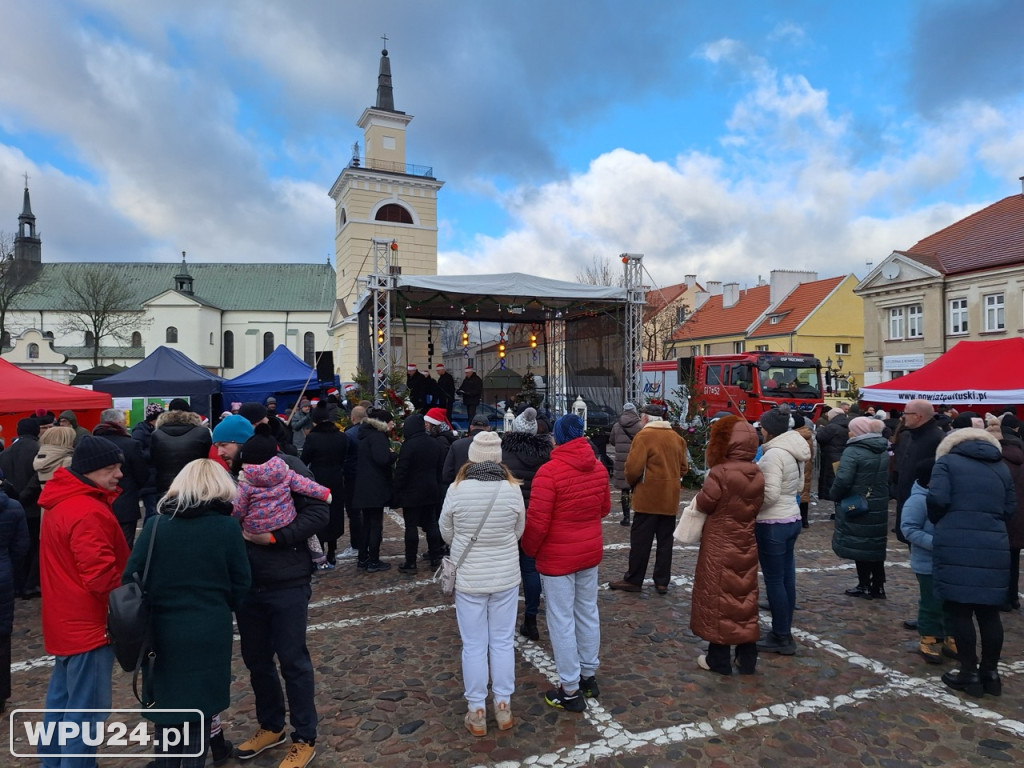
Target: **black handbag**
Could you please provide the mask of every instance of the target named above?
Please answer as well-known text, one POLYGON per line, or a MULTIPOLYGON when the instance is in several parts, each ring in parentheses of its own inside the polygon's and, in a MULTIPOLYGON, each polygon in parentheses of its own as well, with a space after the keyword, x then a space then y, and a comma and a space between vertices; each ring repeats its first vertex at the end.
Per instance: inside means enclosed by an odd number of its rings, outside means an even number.
POLYGON ((139 680, 144 664, 147 668, 146 679, 150 679, 155 659, 150 619, 151 607, 146 588, 146 583, 158 526, 162 516, 158 515, 152 529, 143 571, 141 575, 137 572, 133 573, 130 581, 112 590, 108 597, 107 634, 113 646, 116 659, 123 670, 133 672, 133 691, 138 701, 145 707, 151 707, 154 703, 151 691, 145 690, 140 695, 139 680))
POLYGON ((862 516, 868 513, 870 509, 868 498, 871 492, 870 487, 867 495, 855 494, 851 494, 841 499, 838 503, 837 511, 842 513, 848 519, 854 519, 862 516))

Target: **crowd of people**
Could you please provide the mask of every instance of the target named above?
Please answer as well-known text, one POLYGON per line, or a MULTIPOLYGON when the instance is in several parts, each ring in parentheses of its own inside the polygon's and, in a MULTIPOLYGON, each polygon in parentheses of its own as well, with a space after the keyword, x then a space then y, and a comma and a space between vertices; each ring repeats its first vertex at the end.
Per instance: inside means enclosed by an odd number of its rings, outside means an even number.
MULTIPOLYGON (((597 696, 601 630, 598 571, 604 551, 602 521, 611 511, 611 486, 618 489, 630 543, 627 570, 608 587, 628 594, 642 591, 653 551, 653 589, 667 595, 672 575, 673 534, 689 459, 688 445, 659 404, 626 404, 610 435, 615 454, 611 474, 574 413, 552 421, 527 406, 500 436, 483 415, 472 416, 465 437, 453 430, 447 408, 428 397, 403 419, 401 442, 394 440, 397 415, 364 401, 348 409, 342 432, 337 403, 301 400, 284 419, 276 416, 276 400, 237 404, 212 427, 182 399, 151 406, 129 432, 123 411, 108 409, 89 433, 70 411, 21 419, 16 440, 0 453, 5 493, 0 498, 0 695, 9 699, 13 600, 41 597, 44 644, 56 658, 45 702, 49 719, 83 722, 111 706, 112 650, 106 634, 106 595, 144 570, 147 560, 156 660, 142 675, 158 709, 193 708, 203 712, 209 729, 154 713, 158 728, 188 730, 204 755, 187 756, 167 738, 158 766, 202 767, 208 750, 218 766, 232 756, 246 760, 290 740, 281 768, 302 768, 316 755, 317 729, 313 665, 305 642, 313 575, 348 560, 370 575, 391 568, 381 557, 384 510, 401 508, 405 525, 403 575, 438 568, 446 555, 456 566, 454 598, 461 643, 466 729, 476 738, 488 734, 487 693, 498 730, 513 729, 514 633, 538 642, 541 594, 559 683, 544 698, 551 707, 579 713, 597 696), (257 731, 235 747, 220 727, 220 713, 228 709, 233 617, 256 706, 257 731), (519 622, 520 585, 526 606, 519 622)), ((765 412, 756 426, 728 413, 712 418, 696 510, 705 517, 693 583, 690 628, 709 645, 696 664, 716 675, 756 674, 758 653, 795 654, 796 542, 808 519, 814 453, 820 464, 817 500, 834 505, 833 551, 856 565, 857 581, 845 594, 866 600, 884 600, 890 500, 896 499, 899 540, 907 542, 921 594, 917 614, 905 623, 920 633, 919 653, 928 664, 955 657, 960 667, 942 676, 948 687, 976 696, 1000 694, 1001 610, 1017 610, 1020 550, 1024 542, 1024 446, 1015 414, 940 413, 925 400, 914 400, 899 417, 835 407, 816 426, 784 407, 765 412), (759 629, 758 570, 763 576, 771 629, 759 629)), ((61 766, 60 751, 43 751, 43 766, 61 766)), ((62 749, 89 752, 81 741, 62 749)))

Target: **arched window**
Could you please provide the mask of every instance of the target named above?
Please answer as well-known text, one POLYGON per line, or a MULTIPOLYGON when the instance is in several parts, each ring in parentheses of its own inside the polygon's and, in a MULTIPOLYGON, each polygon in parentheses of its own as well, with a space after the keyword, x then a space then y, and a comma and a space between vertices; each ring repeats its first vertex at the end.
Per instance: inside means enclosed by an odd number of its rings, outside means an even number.
POLYGON ((132 332, 131 341, 131 345, 134 349, 142 346, 142 334, 138 331, 132 332))
POLYGON ((223 368, 234 368, 234 348, 233 331, 225 331, 223 335, 223 368))
POLYGON ((95 345, 95 334, 91 331, 86 330, 84 334, 84 346, 91 347, 95 345))
POLYGON ((303 339, 303 358, 306 363, 311 366, 315 365, 315 336, 313 332, 305 332, 303 339))
POLYGON ((30 343, 28 346, 28 359, 39 359, 39 345, 35 343, 30 343))
POLYGON ((173 326, 169 326, 166 330, 166 343, 178 343, 178 333, 177 328, 173 326))
POLYGON ((273 353, 275 347, 274 340, 274 336, 272 332, 265 332, 263 338, 263 354, 264 360, 273 353))
POLYGON ((380 221, 394 223, 413 224, 412 218, 408 210, 402 206, 397 204, 392 203, 383 206, 378 210, 375 216, 375 220, 380 221))

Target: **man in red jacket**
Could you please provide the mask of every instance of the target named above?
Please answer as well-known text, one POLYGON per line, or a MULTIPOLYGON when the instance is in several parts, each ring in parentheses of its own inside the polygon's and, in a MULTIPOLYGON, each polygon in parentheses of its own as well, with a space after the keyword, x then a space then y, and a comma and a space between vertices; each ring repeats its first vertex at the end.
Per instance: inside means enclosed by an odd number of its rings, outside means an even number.
POLYGON ((599 663, 600 625, 597 601, 598 567, 603 555, 602 519, 610 513, 611 504, 607 470, 595 457, 592 446, 584 436, 583 421, 574 414, 566 414, 555 423, 553 431, 557 445, 551 453, 550 460, 538 469, 532 483, 526 525, 521 541, 522 550, 534 559, 543 584, 547 610, 547 622, 560 683, 559 688, 546 692, 545 699, 550 706, 574 712, 586 710, 585 698, 599 698, 596 673, 599 663))
MULTIPOLYGON (((111 706, 111 677, 114 655, 106 634, 108 593, 119 585, 130 551, 110 505, 119 493, 123 455, 116 445, 104 438, 86 435, 76 444, 69 469, 59 468, 40 494, 39 505, 44 510, 40 538, 40 571, 42 595, 42 622, 45 650, 56 657, 46 697, 44 721, 55 722, 59 732, 60 722, 99 723, 107 718, 102 712, 86 713, 83 709, 109 710, 111 706)), ((96 751, 84 743, 80 736, 61 745, 53 743, 38 746, 44 768, 56 768, 63 764, 61 754, 88 754, 96 751)), ((83 768, 96 765, 94 758, 81 761, 83 768)))

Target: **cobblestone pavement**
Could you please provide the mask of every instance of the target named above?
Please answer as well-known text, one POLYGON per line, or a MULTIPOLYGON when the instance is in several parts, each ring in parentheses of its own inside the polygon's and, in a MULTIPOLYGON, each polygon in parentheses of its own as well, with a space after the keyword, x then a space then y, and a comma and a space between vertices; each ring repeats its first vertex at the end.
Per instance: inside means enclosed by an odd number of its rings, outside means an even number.
MULTIPOLYGON (((829 549, 832 529, 825 505, 812 507, 811 526, 798 540, 798 608, 794 621, 800 651, 792 658, 762 654, 755 677, 723 677, 698 669, 696 659, 706 646, 689 631, 690 587, 697 548, 676 546, 671 591, 660 597, 649 582, 641 594, 614 592, 605 587, 624 573, 629 535, 614 512, 605 523, 606 552, 601 568, 601 698, 583 715, 554 711, 543 703, 542 695, 556 677, 542 612, 539 644, 517 638, 517 689, 511 702, 518 726, 499 734, 490 715, 489 736, 475 740, 464 729, 459 640, 453 606, 430 581, 426 567, 413 577, 396 570, 366 575, 349 560, 315 579, 308 640, 317 676, 317 706, 321 720, 315 765, 363 765, 410 768, 425 766, 787 766, 964 766, 1024 763, 1024 615, 1004 613, 1003 696, 974 699, 947 691, 938 676, 954 665, 929 666, 915 654, 916 636, 901 625, 916 613, 917 586, 904 548, 891 537, 887 568, 887 601, 864 601, 842 595, 856 581, 852 562, 838 560, 829 549)), ((49 674, 40 631, 37 601, 18 601, 15 620, 12 707, 41 707, 49 674)), ((231 708, 224 715, 227 737, 239 743, 256 727, 248 679, 236 648, 231 708)), ((395 566, 403 560, 400 516, 386 517, 383 553, 395 566)), ((133 707, 129 675, 115 671, 114 706, 133 707)), ((285 753, 281 746, 248 762, 256 768, 276 766, 285 753)), ((142 759, 105 759, 101 766, 144 766, 142 759)), ((0 765, 35 764, 7 756, 0 765)))

